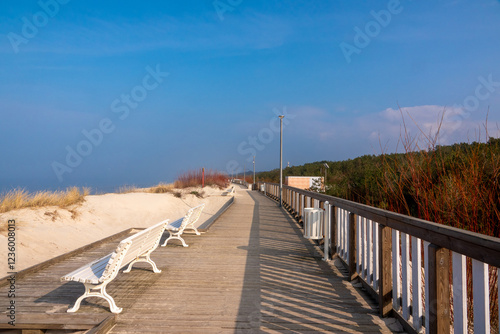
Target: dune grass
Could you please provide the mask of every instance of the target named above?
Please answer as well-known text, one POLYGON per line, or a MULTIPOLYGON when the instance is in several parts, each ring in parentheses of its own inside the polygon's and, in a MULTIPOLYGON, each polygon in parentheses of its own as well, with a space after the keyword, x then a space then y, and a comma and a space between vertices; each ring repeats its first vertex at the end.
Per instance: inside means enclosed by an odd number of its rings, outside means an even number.
POLYGON ((89 195, 90 189, 85 187, 81 189, 77 187, 70 187, 63 191, 49 192, 51 191, 41 191, 33 193, 29 193, 24 189, 18 189, 12 190, 4 194, 0 195, 0 213, 4 213, 13 210, 24 208, 34 208, 46 206, 57 206, 61 208, 66 208, 72 205, 80 203, 84 201, 85 196, 89 195))
MULTIPOLYGON (((421 132, 419 136, 410 136, 403 119, 403 129, 400 140, 405 152, 399 157, 384 161, 384 179, 381 184, 389 210, 404 214, 494 237, 500 237, 500 154, 500 139, 489 137, 487 123, 484 126, 486 134, 482 142, 479 129, 478 142, 456 144, 449 146, 438 146, 438 139, 445 114, 437 125, 437 131, 431 135, 421 132)), ((489 277, 491 326, 492 332, 498 333, 498 277, 497 270, 490 266, 489 277)), ((472 263, 471 259, 467 259, 467 293, 469 301, 473 300, 472 263)), ((473 327, 473 303, 468 303, 468 324, 473 327)), ((450 268, 450 278, 452 273, 450 268)))
POLYGON ((174 188, 174 184, 169 184, 161 183, 157 185, 148 189, 148 192, 153 193, 169 193, 173 192, 174 188))
POLYGON ((116 192, 115 190, 115 193, 122 194, 137 192, 138 190, 138 188, 132 185, 123 185, 125 186, 120 186, 116 192))
MULTIPOLYGON (((174 184, 175 188, 181 189, 189 187, 197 187, 202 185, 203 174, 201 168, 200 170, 189 171, 182 174, 178 177, 174 184)), ((216 171, 210 170, 206 170, 204 174, 204 186, 216 186, 222 189, 228 186, 229 180, 227 174, 216 171)))

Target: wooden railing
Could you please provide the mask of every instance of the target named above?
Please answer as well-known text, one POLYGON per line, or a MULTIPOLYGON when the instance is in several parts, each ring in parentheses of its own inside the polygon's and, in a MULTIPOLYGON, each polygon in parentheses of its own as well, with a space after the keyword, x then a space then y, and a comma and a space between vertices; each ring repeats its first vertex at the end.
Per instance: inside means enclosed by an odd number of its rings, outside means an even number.
MULTIPOLYGON (((490 323, 492 316, 497 320, 498 314, 490 314, 490 273, 496 271, 492 277, 498 277, 500 265, 500 239, 447 226, 318 193, 287 186, 283 186, 283 206, 288 209, 301 223, 305 206, 325 209, 325 230, 326 250, 331 250, 330 256, 337 256, 348 269, 351 280, 359 279, 365 287, 379 302, 379 311, 381 316, 393 316, 399 319, 407 331, 418 333, 425 329, 425 333, 450 333, 453 325, 454 333, 466 333, 473 328, 474 333, 490 333, 490 323), (466 259, 471 258, 472 269, 473 301, 467 297, 466 259), (473 303, 473 323, 468 322, 467 309, 468 303, 473 303), (454 322, 450 321, 453 307, 454 322)), ((279 201, 279 184, 260 183, 258 188, 270 197, 279 201)))

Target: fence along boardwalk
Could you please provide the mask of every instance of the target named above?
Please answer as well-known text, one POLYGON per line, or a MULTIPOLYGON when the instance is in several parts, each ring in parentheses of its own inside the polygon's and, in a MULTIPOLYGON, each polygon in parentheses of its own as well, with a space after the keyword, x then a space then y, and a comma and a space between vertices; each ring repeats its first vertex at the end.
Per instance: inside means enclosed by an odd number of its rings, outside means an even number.
MULTIPOLYGON (((153 275, 143 263, 129 274, 120 274, 109 286, 108 290, 123 309, 110 333, 206 333, 283 332, 388 333, 393 332, 377 314, 377 307, 360 291, 347 282, 347 273, 330 263, 322 262, 320 253, 312 242, 303 238, 298 225, 289 215, 277 207, 275 202, 256 192, 238 190, 234 204, 211 228, 209 232, 200 237, 186 235, 190 248, 173 245, 156 250, 151 256, 163 273, 153 275)), ((66 314, 66 310, 78 294, 82 284, 59 283, 59 276, 83 263, 116 246, 112 244, 88 251, 27 276, 18 281, 18 311, 35 317, 47 313, 53 318, 63 317, 67 328, 72 328, 71 322, 78 317, 87 320, 110 315, 106 302, 99 299, 89 299, 83 302, 80 311, 75 314, 66 314)), ((5 306, 6 286, 0 289, 0 304, 5 306)))

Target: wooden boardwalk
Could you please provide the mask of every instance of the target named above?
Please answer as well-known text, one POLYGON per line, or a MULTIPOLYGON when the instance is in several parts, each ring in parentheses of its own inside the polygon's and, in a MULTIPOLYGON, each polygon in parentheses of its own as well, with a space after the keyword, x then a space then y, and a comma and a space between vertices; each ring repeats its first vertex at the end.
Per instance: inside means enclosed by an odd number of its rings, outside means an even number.
MULTIPOLYGON (((353 287, 340 264, 323 262, 316 245, 303 238, 298 224, 271 200, 256 192, 238 189, 235 202, 203 236, 189 235, 185 238, 190 247, 185 248, 176 243, 156 250, 151 256, 161 270, 162 274, 153 274, 146 265, 140 265, 129 274, 120 273, 107 290, 124 311, 116 317, 116 323, 109 333, 247 333, 270 332, 391 333, 395 332, 387 324, 395 321, 378 318, 376 306, 360 289, 353 287)), ((83 291, 83 285, 75 282, 60 283, 58 278, 87 262, 114 250, 116 242, 80 254, 20 279, 17 283, 17 311, 22 319, 46 316, 68 324, 65 328, 73 328, 71 322, 100 321, 111 314, 105 301, 95 298, 86 299, 77 314, 66 314, 66 310, 83 291)), ((0 289, 0 305, 5 309, 7 288, 0 289)), ((1 324, 7 320, 1 313, 1 324)))

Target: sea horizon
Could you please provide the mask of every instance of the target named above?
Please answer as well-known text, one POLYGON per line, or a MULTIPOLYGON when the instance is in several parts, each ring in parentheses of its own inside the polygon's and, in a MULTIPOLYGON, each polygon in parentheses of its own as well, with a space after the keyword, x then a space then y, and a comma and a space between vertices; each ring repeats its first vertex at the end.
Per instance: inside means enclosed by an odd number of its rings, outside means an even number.
POLYGON ((62 184, 57 182, 45 182, 41 181, 27 181, 15 183, 9 182, 4 182, 0 181, 0 195, 13 190, 22 189, 30 193, 42 191, 50 191, 52 192, 65 190, 71 187, 86 188, 90 188, 90 194, 92 195, 118 192, 120 188, 125 187, 145 188, 154 186, 160 183, 173 183, 174 180, 167 181, 161 180, 154 182, 142 181, 132 182, 123 180, 123 182, 117 181, 103 181, 91 181, 85 182, 85 181, 70 183, 66 183, 62 184))

